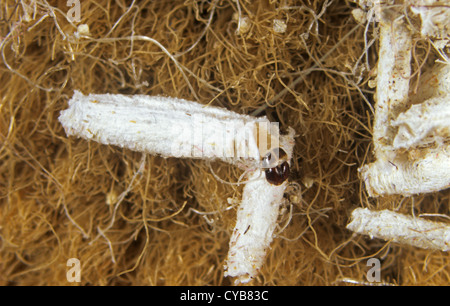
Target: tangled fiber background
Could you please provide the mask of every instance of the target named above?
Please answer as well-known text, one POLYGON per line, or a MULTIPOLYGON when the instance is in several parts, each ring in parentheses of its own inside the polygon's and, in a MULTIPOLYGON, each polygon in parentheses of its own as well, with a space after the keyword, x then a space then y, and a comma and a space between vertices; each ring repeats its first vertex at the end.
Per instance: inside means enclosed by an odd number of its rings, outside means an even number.
MULTIPOLYGON (((239 113, 264 115, 284 128, 291 126, 297 133, 292 172, 276 235, 259 276, 250 285, 344 285, 350 282, 366 283, 367 261, 371 256, 381 260, 381 282, 402 285, 442 285, 450 282, 450 262, 446 253, 419 249, 355 235, 345 229, 351 211, 357 207, 386 208, 404 212, 449 214, 450 191, 407 198, 396 196, 372 199, 367 196, 356 169, 373 159, 371 151, 371 124, 373 117, 373 81, 376 76, 377 49, 377 23, 358 23, 351 13, 358 6, 350 1, 335 0, 273 1, 226 0, 110 1, 82 1, 79 22, 65 1, 7 1, 1 3, 0 14, 0 285, 69 285, 66 276, 68 258, 79 258, 82 267, 80 285, 231 285, 233 280, 223 277, 223 267, 243 187, 224 183, 237 181, 242 172, 224 163, 198 160, 167 159, 67 137, 57 118, 76 88, 84 93, 110 93, 164 95, 227 108, 239 113)), ((425 62, 434 60, 429 43, 417 34, 414 50, 413 70, 419 72, 425 62)), ((420 83, 420 73, 415 73, 411 84, 420 83)), ((410 24, 421 22, 411 15, 410 24)), ((400 9, 409 10, 398 0, 400 9)))

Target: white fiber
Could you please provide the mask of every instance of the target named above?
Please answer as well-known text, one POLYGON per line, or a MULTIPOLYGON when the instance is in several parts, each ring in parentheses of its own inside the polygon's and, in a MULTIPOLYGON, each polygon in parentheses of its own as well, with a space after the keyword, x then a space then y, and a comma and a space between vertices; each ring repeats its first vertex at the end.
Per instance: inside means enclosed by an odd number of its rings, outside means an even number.
POLYGON ((411 245, 417 247, 427 249, 434 249, 444 251, 450 251, 450 226, 445 223, 428 221, 424 219, 405 215, 386 210, 378 211, 372 211, 366 208, 357 208, 352 213, 352 221, 347 225, 347 229, 357 233, 370 236, 370 238, 380 238, 386 240, 391 240, 398 243, 411 245))
POLYGON ((61 112, 59 119, 65 129, 67 135, 77 136, 89 140, 93 140, 106 145, 114 145, 136 151, 167 157, 214 159, 220 159, 230 163, 235 163, 242 159, 251 159, 259 162, 260 156, 257 140, 257 134, 260 127, 269 126, 272 137, 277 138, 278 134, 277 126, 269 122, 265 117, 257 118, 245 115, 241 115, 218 107, 208 107, 198 103, 179 99, 155 96, 137 95, 130 96, 115 94, 91 94, 86 96, 76 90, 73 97, 69 102, 69 108, 61 112))
MULTIPOLYGON (((266 254, 269 248, 273 238, 273 233, 277 224, 277 220, 285 189, 287 185, 287 181, 278 186, 270 184, 265 178, 265 171, 255 170, 249 177, 249 182, 245 185, 243 193, 243 198, 237 213, 237 221, 230 242, 230 247, 225 267, 225 276, 236 277, 235 283, 245 283, 256 277, 264 262, 266 254)), ((294 130, 290 129, 289 134, 280 138, 280 146, 284 149, 288 156, 288 161, 290 161, 292 154, 294 142, 294 130)))

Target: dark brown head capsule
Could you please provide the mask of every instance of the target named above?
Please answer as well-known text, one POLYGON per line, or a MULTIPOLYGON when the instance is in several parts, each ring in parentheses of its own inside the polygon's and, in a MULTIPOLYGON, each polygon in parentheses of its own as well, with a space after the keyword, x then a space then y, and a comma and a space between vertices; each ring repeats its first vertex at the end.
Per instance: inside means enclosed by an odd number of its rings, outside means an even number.
POLYGON ((270 184, 277 185, 277 186, 282 184, 282 183, 288 179, 290 171, 288 162, 286 160, 279 165, 273 168, 266 169, 265 171, 266 179, 270 184))
POLYGON ((288 179, 290 171, 288 162, 287 161, 287 153, 283 149, 279 148, 275 148, 267 153, 265 157, 263 158, 262 163, 262 167, 266 169, 265 171, 266 179, 269 183, 277 186, 281 184, 288 179))

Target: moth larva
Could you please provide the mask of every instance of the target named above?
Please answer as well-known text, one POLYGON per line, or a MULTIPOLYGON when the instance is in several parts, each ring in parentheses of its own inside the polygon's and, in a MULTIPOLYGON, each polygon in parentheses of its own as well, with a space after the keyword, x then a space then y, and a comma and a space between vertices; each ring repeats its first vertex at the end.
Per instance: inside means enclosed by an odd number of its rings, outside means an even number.
POLYGON ((92 94, 85 96, 76 90, 73 97, 69 102, 69 108, 61 112, 59 119, 68 135, 73 135, 108 145, 114 145, 141 152, 168 157, 210 159, 219 159, 235 165, 246 164, 250 174, 243 192, 243 198, 237 214, 237 220, 230 244, 225 276, 237 277, 237 282, 246 282, 255 277, 263 262, 272 238, 289 173, 289 166, 294 144, 294 130, 290 128, 287 136, 279 135, 278 123, 272 123, 265 117, 254 117, 235 113, 226 109, 205 106, 201 104, 180 99, 140 95, 128 96, 116 94, 92 94))

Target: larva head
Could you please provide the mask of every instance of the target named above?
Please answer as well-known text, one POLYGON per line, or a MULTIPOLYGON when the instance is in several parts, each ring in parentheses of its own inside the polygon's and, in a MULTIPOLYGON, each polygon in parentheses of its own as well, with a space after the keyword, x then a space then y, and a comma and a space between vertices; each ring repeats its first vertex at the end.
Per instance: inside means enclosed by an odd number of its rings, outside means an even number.
POLYGON ((269 183, 277 186, 281 184, 288 179, 290 171, 287 154, 283 149, 279 148, 275 148, 268 152, 265 156, 262 161, 262 167, 266 169, 265 172, 266 179, 269 183))

